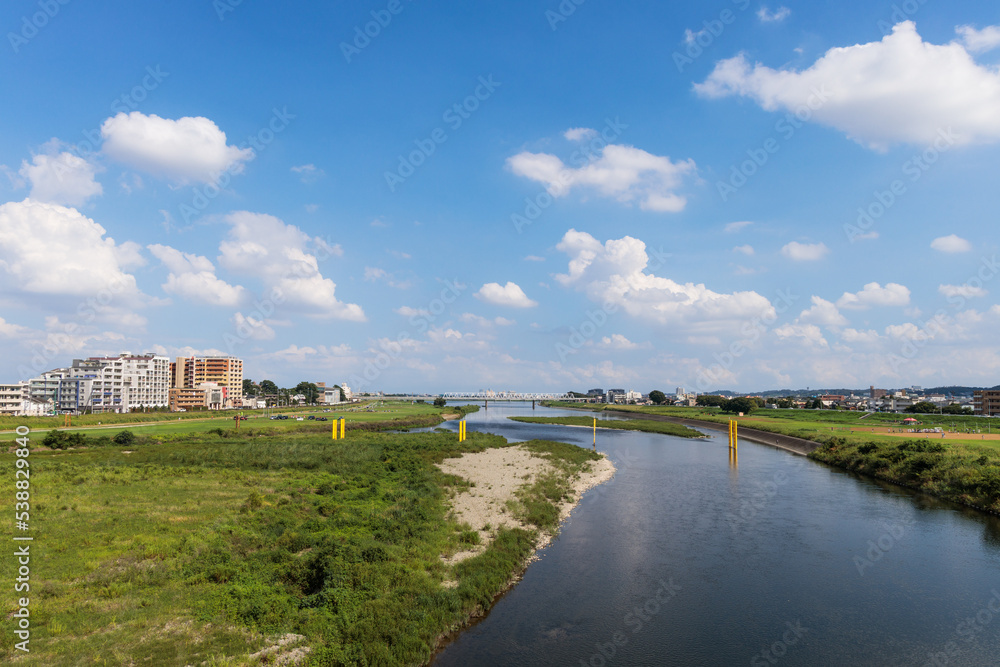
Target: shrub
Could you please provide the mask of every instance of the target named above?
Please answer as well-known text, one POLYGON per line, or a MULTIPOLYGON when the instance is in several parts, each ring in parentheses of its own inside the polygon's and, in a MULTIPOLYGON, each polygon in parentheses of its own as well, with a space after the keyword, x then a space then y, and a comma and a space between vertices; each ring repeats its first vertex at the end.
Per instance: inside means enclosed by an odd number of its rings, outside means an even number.
POLYGON ((115 435, 112 439, 115 444, 120 445, 132 445, 135 441, 135 436, 133 432, 129 430, 122 430, 115 435))

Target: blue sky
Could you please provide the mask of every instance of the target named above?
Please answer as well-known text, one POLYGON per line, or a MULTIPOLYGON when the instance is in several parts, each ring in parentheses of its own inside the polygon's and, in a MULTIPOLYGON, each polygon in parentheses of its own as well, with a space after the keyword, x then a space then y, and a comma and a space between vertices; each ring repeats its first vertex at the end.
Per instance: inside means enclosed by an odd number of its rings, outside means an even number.
POLYGON ((241 355, 253 380, 346 382, 356 389, 394 391, 650 389, 743 390, 828 386, 993 385, 999 383, 996 210, 1000 127, 1000 9, 984 2, 816 3, 506 2, 502 3, 336 2, 283 4, 218 0, 108 4, 16 1, 1 7, 0 81, 5 98, 0 122, 0 380, 15 381, 79 357, 123 351, 241 355))

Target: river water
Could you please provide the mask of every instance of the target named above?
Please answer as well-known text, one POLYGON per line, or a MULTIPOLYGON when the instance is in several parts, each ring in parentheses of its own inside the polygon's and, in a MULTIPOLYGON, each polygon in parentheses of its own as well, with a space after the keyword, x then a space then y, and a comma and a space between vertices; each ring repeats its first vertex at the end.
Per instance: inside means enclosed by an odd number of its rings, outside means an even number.
MULTIPOLYGON (((615 479, 588 492, 554 541, 482 621, 465 631, 435 658, 436 667, 476 665, 592 665, 1000 665, 1000 519, 836 469, 780 450, 740 440, 738 467, 729 465, 726 436, 707 431, 708 439, 688 439, 626 431, 598 431, 597 447, 618 466, 615 479)), ((507 416, 581 414, 514 403, 491 403, 488 409, 468 416, 468 430, 496 433, 516 442, 540 437, 592 447, 593 433, 586 429, 510 422, 507 416)))

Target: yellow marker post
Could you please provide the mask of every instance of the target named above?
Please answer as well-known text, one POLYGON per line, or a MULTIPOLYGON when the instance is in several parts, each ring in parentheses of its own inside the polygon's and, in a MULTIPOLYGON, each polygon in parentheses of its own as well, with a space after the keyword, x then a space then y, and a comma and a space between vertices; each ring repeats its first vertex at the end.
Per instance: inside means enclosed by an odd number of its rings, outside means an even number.
POLYGON ((593 443, 594 451, 596 451, 596 436, 597 422, 597 418, 594 418, 593 423, 593 443))
POLYGON ((346 437, 346 417, 340 420, 340 438, 343 439, 346 437))
POLYGON ((338 430, 338 422, 336 419, 333 421, 332 428, 332 438, 333 440, 337 440, 338 430))

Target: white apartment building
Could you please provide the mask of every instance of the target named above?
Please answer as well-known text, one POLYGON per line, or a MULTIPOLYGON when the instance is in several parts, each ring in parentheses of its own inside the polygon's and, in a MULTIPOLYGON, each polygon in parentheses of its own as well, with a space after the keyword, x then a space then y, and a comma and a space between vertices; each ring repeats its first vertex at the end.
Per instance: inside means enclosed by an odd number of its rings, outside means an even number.
POLYGON ((48 371, 28 382, 28 392, 30 397, 37 400, 52 400, 56 411, 83 412, 128 412, 141 407, 166 407, 169 403, 170 375, 170 360, 166 357, 149 354, 138 355, 125 352, 115 357, 92 357, 85 360, 74 360, 72 366, 48 371))
POLYGON ((9 416, 21 416, 24 402, 28 397, 27 386, 27 381, 14 384, 0 384, 0 415, 9 416))

